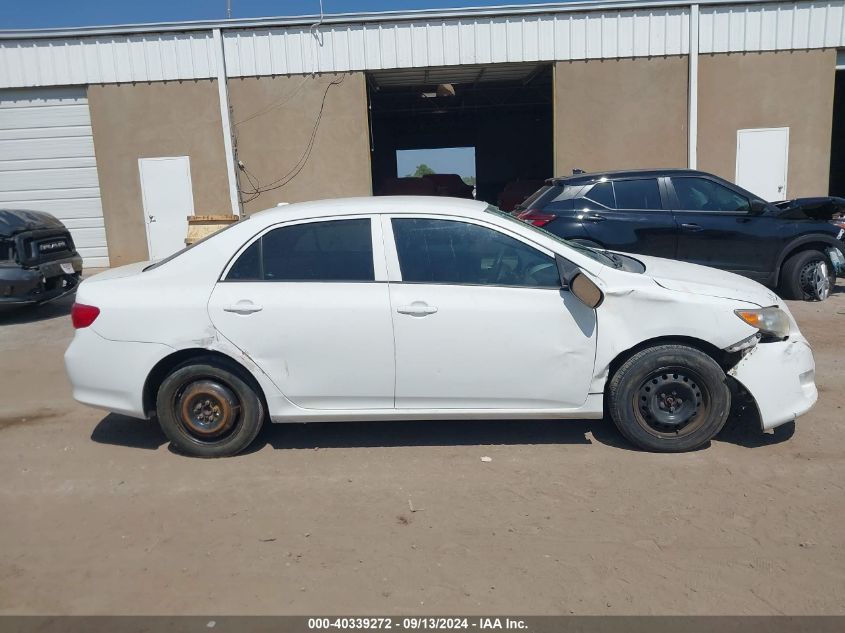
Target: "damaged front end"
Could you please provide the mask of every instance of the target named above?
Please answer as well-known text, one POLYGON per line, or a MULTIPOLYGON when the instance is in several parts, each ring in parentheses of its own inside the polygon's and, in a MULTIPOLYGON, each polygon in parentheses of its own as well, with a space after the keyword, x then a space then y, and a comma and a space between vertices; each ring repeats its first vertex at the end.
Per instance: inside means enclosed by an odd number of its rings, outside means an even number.
POLYGON ((75 291, 81 279, 82 259, 76 251, 71 235, 63 225, 50 215, 34 212, 0 210, 0 305, 25 305, 42 303, 60 298, 75 291))

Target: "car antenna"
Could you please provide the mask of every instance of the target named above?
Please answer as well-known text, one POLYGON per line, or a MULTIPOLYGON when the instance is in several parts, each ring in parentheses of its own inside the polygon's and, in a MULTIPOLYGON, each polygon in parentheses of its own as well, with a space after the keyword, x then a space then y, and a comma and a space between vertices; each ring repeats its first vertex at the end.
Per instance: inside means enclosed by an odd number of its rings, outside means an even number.
POLYGON ((586 173, 583 169, 575 168, 571 170, 573 175, 578 175, 586 173))

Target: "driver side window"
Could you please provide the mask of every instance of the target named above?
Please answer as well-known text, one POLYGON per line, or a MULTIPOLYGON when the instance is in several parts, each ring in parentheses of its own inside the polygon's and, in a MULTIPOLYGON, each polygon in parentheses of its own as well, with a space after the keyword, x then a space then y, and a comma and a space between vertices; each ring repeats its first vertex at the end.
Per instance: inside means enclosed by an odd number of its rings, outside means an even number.
POLYGON ((751 207, 750 201, 745 197, 733 191, 722 185, 708 179, 692 177, 674 177, 672 181, 679 203, 681 210, 709 211, 718 212, 749 212, 751 207))
POLYGON ((556 262, 553 258, 520 241, 490 228, 453 220, 414 218, 393 218, 392 223, 403 282, 478 285, 541 287, 559 288, 561 284, 556 262))

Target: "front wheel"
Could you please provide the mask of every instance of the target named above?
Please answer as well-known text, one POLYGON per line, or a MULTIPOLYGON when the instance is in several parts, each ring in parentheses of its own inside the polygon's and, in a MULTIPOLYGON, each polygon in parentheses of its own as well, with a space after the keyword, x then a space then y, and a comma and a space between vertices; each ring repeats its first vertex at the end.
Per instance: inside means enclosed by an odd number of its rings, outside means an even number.
POLYGON ((823 301, 827 299, 835 285, 836 275, 832 265, 825 253, 815 250, 801 251, 787 259, 782 268, 781 277, 781 295, 788 299, 811 301, 823 301))
POLYGON ((705 444, 720 431, 728 417, 731 399, 724 372, 711 357, 697 349, 682 345, 660 345, 642 350, 631 357, 613 375, 608 390, 609 412, 620 432, 631 442, 643 449, 659 452, 680 452, 692 450, 705 444))
POLYGON ((179 366, 166 377, 159 388, 156 400, 157 415, 162 430, 175 447, 187 454, 202 457, 215 457, 236 455, 250 445, 260 431, 264 417, 264 408, 261 399, 245 377, 237 369, 215 359, 198 359, 179 366))

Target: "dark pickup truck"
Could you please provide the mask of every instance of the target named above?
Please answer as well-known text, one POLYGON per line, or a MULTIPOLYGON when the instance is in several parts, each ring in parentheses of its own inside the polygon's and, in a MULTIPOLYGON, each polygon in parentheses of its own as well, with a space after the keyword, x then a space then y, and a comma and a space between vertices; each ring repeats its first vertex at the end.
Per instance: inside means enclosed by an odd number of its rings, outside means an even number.
POLYGON ((75 291, 80 281, 82 270, 82 259, 77 252, 70 233, 62 223, 50 214, 36 211, 0 209, 0 305, 17 305, 38 304, 57 299, 75 291))

